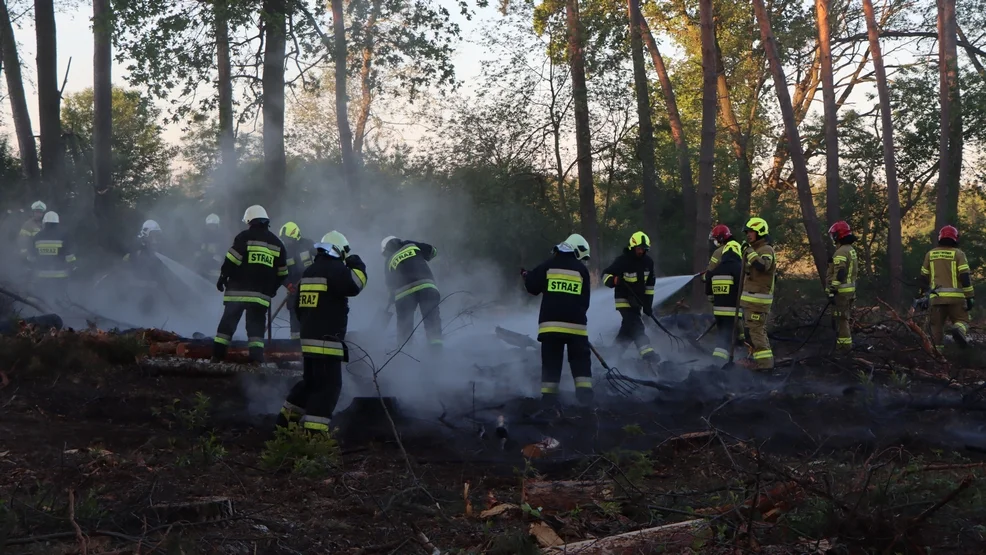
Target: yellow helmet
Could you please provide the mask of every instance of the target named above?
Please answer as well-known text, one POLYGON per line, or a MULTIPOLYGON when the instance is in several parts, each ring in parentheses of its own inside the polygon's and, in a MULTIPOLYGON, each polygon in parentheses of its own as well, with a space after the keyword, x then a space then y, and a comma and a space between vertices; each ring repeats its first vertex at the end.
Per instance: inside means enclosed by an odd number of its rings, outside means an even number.
POLYGON ((347 238, 340 232, 333 230, 323 236, 320 242, 314 246, 318 249, 324 250, 330 254, 345 259, 351 250, 347 238))
POLYGON ((744 229, 746 231, 754 231, 761 237, 768 235, 769 229, 767 222, 763 219, 758 217, 753 217, 748 220, 744 229))
POLYGON ((563 242, 555 247, 561 252, 573 252, 578 260, 588 260, 590 257, 590 248, 588 243, 582 235, 578 234, 572 234, 563 242))
POLYGON ((733 253, 742 259, 742 255, 739 244, 734 241, 729 241, 723 246, 723 250, 722 254, 724 255, 731 252, 733 253))
POLYGON ((292 222, 287 222, 280 228, 279 235, 281 237, 288 237, 297 240, 299 240, 301 237, 300 229, 296 223, 292 222))
POLYGON ((650 246, 650 241, 648 235, 641 231, 636 231, 638 232, 633 233, 629 241, 629 248, 633 249, 637 247, 642 247, 646 250, 648 250, 650 246))

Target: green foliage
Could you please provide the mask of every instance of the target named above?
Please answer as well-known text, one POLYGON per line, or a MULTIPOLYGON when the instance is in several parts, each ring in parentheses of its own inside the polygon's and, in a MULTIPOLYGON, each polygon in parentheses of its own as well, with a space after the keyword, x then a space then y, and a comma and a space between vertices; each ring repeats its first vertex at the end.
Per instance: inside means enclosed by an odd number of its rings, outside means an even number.
MULTIPOLYGON (((166 143, 163 137, 163 129, 159 123, 160 111, 145 97, 136 91, 114 88, 112 92, 112 142, 113 192, 121 202, 131 205, 142 199, 155 197, 170 185, 170 164, 177 150, 166 143)), ((91 180, 91 164, 93 121, 93 89, 89 88, 82 91, 65 95, 62 106, 62 126, 68 138, 70 156, 75 162, 75 175, 85 175, 91 180)))
POLYGON ((171 405, 166 406, 163 411, 159 409, 152 409, 152 414, 159 415, 165 415, 178 424, 183 431, 190 432, 196 432, 204 428, 208 421, 211 404, 211 399, 206 395, 201 392, 196 392, 194 399, 190 406, 186 408, 182 407, 180 399, 174 399, 171 405))
POLYGON ((316 478, 326 475, 332 468, 337 467, 340 460, 340 449, 332 433, 311 433, 292 422, 287 428, 278 427, 274 438, 266 442, 261 457, 261 467, 270 470, 280 470, 288 468, 293 472, 308 477, 316 478))
POLYGON ((654 468, 653 463, 648 453, 641 451, 618 449, 607 453, 607 458, 619 467, 622 474, 617 477, 617 482, 626 487, 634 487, 646 478, 654 473, 654 468), (629 484, 625 483, 629 479, 629 484))
POLYGON ((177 460, 178 466, 191 466, 195 465, 210 466, 223 460, 226 456, 228 452, 219 439, 213 432, 199 437, 192 447, 190 451, 179 456, 177 460))

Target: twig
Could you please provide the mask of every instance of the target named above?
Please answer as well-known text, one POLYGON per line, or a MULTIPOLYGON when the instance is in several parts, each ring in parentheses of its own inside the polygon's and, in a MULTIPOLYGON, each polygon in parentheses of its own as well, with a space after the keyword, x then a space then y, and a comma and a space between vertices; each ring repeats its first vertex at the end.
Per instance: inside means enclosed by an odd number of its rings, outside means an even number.
POLYGON ((88 546, 87 541, 75 519, 75 511, 74 507, 75 501, 73 488, 68 490, 68 519, 75 532, 75 536, 79 544, 82 555, 88 555, 88 546))

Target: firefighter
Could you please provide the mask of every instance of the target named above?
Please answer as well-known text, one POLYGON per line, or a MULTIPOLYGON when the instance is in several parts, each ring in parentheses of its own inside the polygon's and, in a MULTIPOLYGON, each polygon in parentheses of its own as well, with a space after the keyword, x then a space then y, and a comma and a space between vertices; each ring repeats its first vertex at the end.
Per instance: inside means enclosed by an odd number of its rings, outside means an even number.
POLYGON ((708 278, 705 283, 706 292, 713 300, 713 314, 715 319, 717 331, 717 339, 716 346, 713 352, 714 357, 727 361, 734 341, 734 330, 737 323, 737 315, 742 318, 742 311, 737 312, 737 306, 742 268, 742 253, 740 244, 735 241, 728 241, 723 244, 719 254, 717 264, 707 272, 708 278))
POLYGON ((589 245, 581 235, 573 234, 553 248, 553 256, 531 271, 521 270, 527 291, 533 295, 542 295, 539 317, 539 330, 538 339, 541 343, 542 371, 541 402, 547 408, 556 406, 564 356, 566 345, 568 350, 568 359, 575 385, 577 399, 584 404, 590 404, 593 398, 591 371, 591 355, 587 327, 587 312, 590 302, 590 276, 585 264, 590 255, 589 245))
POLYGON ((213 213, 207 216, 205 222, 206 226, 205 231, 205 236, 196 255, 196 267, 199 273, 208 278, 218 280, 220 273, 220 269, 223 259, 222 243, 220 241, 221 234, 220 223, 220 218, 217 214, 213 213))
POLYGON ((623 350, 632 341, 636 346, 642 359, 656 362, 657 356, 650 344, 641 317, 641 309, 646 316, 652 316, 653 293, 656 277, 654 271, 654 263, 647 253, 650 245, 649 237, 641 231, 633 233, 629 240, 628 245, 612 264, 603 271, 602 277, 604 285, 614 289, 615 305, 623 320, 615 341, 623 350))
POLYGON ((43 218, 47 211, 46 204, 39 200, 31 205, 32 214, 30 218, 24 222, 19 231, 18 238, 18 244, 21 254, 26 257, 33 256, 33 245, 31 238, 41 231, 43 224, 43 218))
POLYGON ((753 217, 748 220, 744 229, 748 241, 743 248, 746 271, 743 290, 741 294, 740 305, 743 310, 744 324, 749 341, 752 346, 751 353, 755 366, 763 371, 774 368, 774 358, 766 331, 770 310, 772 304, 776 270, 775 253, 770 241, 768 224, 763 218, 753 217))
POLYGON ((716 248, 711 256, 705 273, 703 273, 703 280, 706 280, 706 275, 713 271, 720 262, 723 252, 727 246, 732 245, 738 250, 742 249, 740 243, 734 239, 729 228, 723 224, 719 224, 714 226, 710 233, 709 238, 716 248))
POLYGON ((837 333, 836 349, 846 351, 852 350, 852 341, 850 319, 855 299, 856 281, 858 274, 858 264, 857 253, 852 245, 857 239, 846 221, 838 221, 829 228, 829 235, 837 247, 827 271, 827 293, 830 303, 834 305, 833 314, 833 323, 837 333))
POLYGON ((242 315, 246 311, 246 325, 250 361, 260 363, 264 360, 264 334, 265 322, 271 299, 287 276, 286 250, 278 237, 269 230, 270 221, 266 211, 262 206, 254 205, 246 209, 243 220, 250 227, 237 235, 226 254, 216 286, 219 291, 224 293, 224 311, 214 338, 213 363, 224 360, 230 342, 242 315))
POLYGON ((303 379, 291 389, 278 417, 277 426, 284 426, 297 421, 304 429, 315 432, 328 432, 331 418, 341 392, 342 382, 342 362, 348 362, 348 349, 344 342, 348 324, 349 298, 358 295, 367 284, 366 267, 360 257, 351 253, 347 239, 336 230, 324 235, 320 242, 313 245, 316 253, 313 261, 301 277, 294 306, 301 324, 301 340, 304 365, 303 379))
POLYGON ((974 305, 974 291, 971 280, 969 264, 965 253, 958 248, 959 232, 954 226, 946 225, 939 231, 938 246, 926 254, 921 271, 919 298, 915 304, 930 308, 930 321, 932 341, 940 353, 944 348, 944 327, 947 319, 952 325, 950 332, 957 344, 964 347, 968 344, 966 336, 969 326, 969 312, 974 305))
POLYGON ((59 228, 60 217, 57 213, 50 211, 44 214, 42 220, 43 228, 32 237, 34 247, 30 257, 34 276, 40 288, 52 291, 57 287, 61 287, 75 269, 76 259, 72 243, 59 228))
POLYGON ((314 247, 314 241, 303 237, 297 224, 293 222, 287 222, 279 229, 279 235, 287 251, 287 264, 289 273, 285 285, 288 290, 287 306, 289 307, 291 339, 300 339, 300 326, 294 308, 296 302, 297 284, 306 269, 312 265, 312 251, 314 247))
POLYGON ((416 308, 420 308, 427 338, 433 349, 438 350, 442 347, 442 328, 439 307, 441 296, 428 263, 437 256, 437 249, 427 243, 403 240, 393 236, 388 236, 381 242, 381 253, 387 259, 386 270, 386 282, 395 308, 399 341, 403 342, 412 334, 414 327, 414 315, 416 308))

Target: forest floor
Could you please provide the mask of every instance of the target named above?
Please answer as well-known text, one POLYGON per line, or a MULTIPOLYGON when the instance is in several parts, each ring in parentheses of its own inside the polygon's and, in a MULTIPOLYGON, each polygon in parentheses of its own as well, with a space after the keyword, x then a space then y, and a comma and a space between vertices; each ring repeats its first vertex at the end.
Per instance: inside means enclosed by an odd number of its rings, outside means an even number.
POLYGON ((141 335, 114 336, 97 332, 42 334, 28 330, 0 341, 0 554, 149 553, 477 553, 499 554, 552 553, 983 553, 986 537, 986 345, 948 350, 949 363, 924 350, 922 337, 888 311, 873 307, 857 314, 857 352, 848 357, 829 354, 830 339, 812 321, 790 323, 775 340, 778 368, 768 377, 742 370, 679 373, 657 389, 639 384, 627 398, 600 384, 598 410, 566 409, 562 415, 538 415, 535 399, 516 399, 433 420, 405 418, 372 399, 356 400, 339 422, 354 422, 336 440, 313 440, 296 431, 273 435, 273 416, 250 416, 243 391, 250 382, 288 379, 251 373, 205 374, 152 364, 141 335), (494 430, 498 416, 506 417, 509 437, 501 440, 494 430), (402 441, 396 441, 387 415, 392 416, 402 441))

